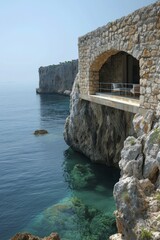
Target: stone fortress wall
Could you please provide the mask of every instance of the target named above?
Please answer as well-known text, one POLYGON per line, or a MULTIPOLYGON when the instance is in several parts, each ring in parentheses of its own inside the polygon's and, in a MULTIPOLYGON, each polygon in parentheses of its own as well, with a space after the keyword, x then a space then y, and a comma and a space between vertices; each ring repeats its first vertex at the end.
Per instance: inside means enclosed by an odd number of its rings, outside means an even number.
POLYGON ((79 38, 79 68, 80 90, 81 97, 82 96, 90 94, 94 94, 98 91, 99 85, 99 71, 109 57, 118 53, 121 51, 131 55, 139 61, 140 73, 140 109, 156 109, 158 101, 160 100, 160 1, 157 2, 134 12, 126 17, 124 17, 97 29, 79 38))
POLYGON ((64 62, 57 65, 52 65, 44 67, 40 67, 39 70, 39 89, 37 89, 37 92, 40 93, 57 93, 69 95, 71 91, 73 83, 78 71, 78 60, 71 60, 73 61, 64 62))

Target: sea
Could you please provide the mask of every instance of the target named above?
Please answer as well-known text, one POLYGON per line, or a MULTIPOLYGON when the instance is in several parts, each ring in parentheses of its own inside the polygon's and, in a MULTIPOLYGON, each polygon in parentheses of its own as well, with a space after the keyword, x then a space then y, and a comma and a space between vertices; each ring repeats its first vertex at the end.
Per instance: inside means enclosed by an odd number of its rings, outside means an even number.
POLYGON ((115 203, 113 197, 113 187, 119 178, 119 170, 114 168, 109 168, 103 165, 94 164, 82 154, 74 151, 65 143, 63 135, 65 120, 69 114, 69 97, 53 94, 37 95, 32 85, 26 87, 22 85, 10 87, 10 83, 2 82, 0 84, 0 240, 8 240, 17 233, 22 232, 29 232, 40 237, 48 236, 52 232, 58 232, 61 240, 98 240, 107 239, 109 235, 116 232, 115 218, 113 214, 115 207, 115 203), (41 136, 35 136, 34 131, 38 129, 44 129, 48 131, 48 134, 41 136))

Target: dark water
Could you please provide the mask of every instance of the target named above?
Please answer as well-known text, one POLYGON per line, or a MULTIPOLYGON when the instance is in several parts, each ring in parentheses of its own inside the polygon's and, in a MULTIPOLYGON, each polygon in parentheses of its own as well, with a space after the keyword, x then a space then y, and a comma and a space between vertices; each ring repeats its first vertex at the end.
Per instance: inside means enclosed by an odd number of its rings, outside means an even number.
POLYGON ((44 95, 40 96, 35 94, 34 90, 26 90, 16 91, 8 93, 0 89, 0 240, 7 240, 16 233, 23 231, 29 231, 40 236, 48 235, 53 231, 58 231, 62 240, 99 240, 111 233, 115 231, 115 221, 112 214, 115 208, 112 193, 114 183, 118 181, 119 173, 115 170, 108 168, 104 166, 91 164, 84 156, 75 152, 68 148, 63 139, 63 132, 65 120, 69 112, 69 98, 57 95, 44 95), (50 134, 37 137, 32 134, 37 129, 46 129, 50 134))

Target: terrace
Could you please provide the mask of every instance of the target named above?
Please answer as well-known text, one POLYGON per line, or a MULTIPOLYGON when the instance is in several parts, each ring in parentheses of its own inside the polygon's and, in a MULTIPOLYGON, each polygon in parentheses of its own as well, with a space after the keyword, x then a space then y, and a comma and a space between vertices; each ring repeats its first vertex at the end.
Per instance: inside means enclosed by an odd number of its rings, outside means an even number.
POLYGON ((139 109, 140 84, 139 81, 140 78, 139 73, 139 61, 135 58, 127 53, 122 51, 116 51, 110 55, 104 63, 100 65, 100 59, 95 61, 99 64, 96 65, 95 63, 91 66, 90 73, 89 90, 89 94, 85 95, 81 94, 81 98, 93 102, 122 110, 131 112, 136 113, 139 109))

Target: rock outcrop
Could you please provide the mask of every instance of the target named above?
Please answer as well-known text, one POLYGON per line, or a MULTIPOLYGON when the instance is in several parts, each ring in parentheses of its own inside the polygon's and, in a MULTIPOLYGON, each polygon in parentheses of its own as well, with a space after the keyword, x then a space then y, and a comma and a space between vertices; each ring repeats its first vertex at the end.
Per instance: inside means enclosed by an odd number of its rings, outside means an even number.
POLYGON ((33 134, 37 136, 42 135, 48 134, 48 131, 43 129, 39 129, 41 130, 35 130, 33 134))
POLYGON ((114 197, 116 201, 117 209, 115 213, 117 221, 118 234, 110 237, 110 240, 142 240, 149 239, 160 240, 160 165, 160 127, 159 112, 160 106, 159 104, 156 114, 150 110, 143 116, 136 114, 133 121, 135 130, 137 134, 137 137, 129 137, 125 140, 124 147, 121 153, 121 159, 119 163, 121 171, 121 178, 114 188, 114 197))
POLYGON ((57 233, 52 233, 47 237, 41 238, 33 235, 29 233, 20 233, 16 234, 13 238, 12 236, 11 240, 60 240, 60 239, 57 233))
POLYGON ((64 136, 67 143, 73 148, 83 153, 93 161, 100 162, 110 165, 116 165, 119 161, 119 166, 121 170, 121 178, 114 188, 114 196, 116 203, 117 209, 115 213, 118 231, 118 234, 111 236, 109 240, 143 240, 148 239, 160 240, 160 152, 160 104, 158 105, 156 113, 152 110, 148 110, 144 117, 138 113, 133 118, 132 114, 109 108, 82 100, 79 95, 79 76, 77 76, 71 96, 71 104, 70 115, 66 121, 64 136), (134 130, 132 129, 132 119, 134 130))
POLYGON ((124 141, 126 137, 133 134, 133 129, 132 122, 134 114, 130 113, 93 103, 80 99, 79 94, 79 76, 77 75, 73 88, 71 95, 70 116, 67 118, 65 126, 64 136, 66 143, 74 149, 82 153, 95 162, 102 163, 106 164, 110 166, 112 165, 117 166, 120 158, 120 151, 122 150, 124 141))
POLYGON ((39 87, 36 91, 38 92, 36 93, 57 93, 66 95, 70 95, 70 94, 74 80, 78 71, 78 60, 72 60, 74 61, 70 61, 58 64, 59 65, 53 65, 45 67, 40 67, 39 70, 39 87))

